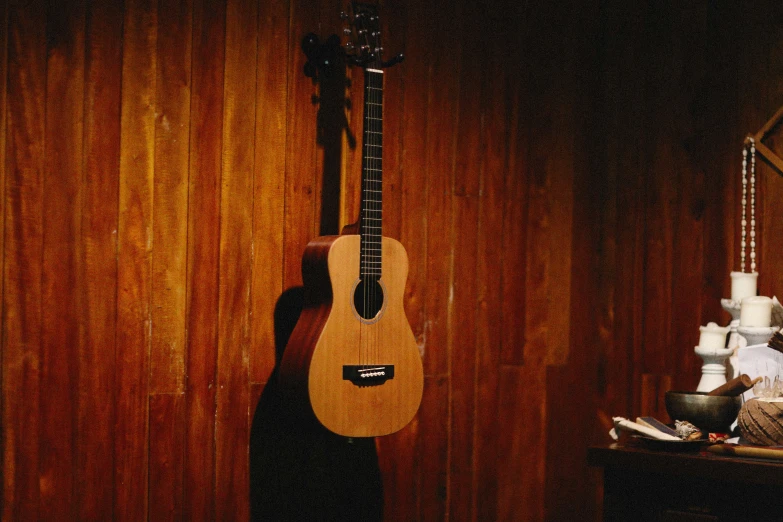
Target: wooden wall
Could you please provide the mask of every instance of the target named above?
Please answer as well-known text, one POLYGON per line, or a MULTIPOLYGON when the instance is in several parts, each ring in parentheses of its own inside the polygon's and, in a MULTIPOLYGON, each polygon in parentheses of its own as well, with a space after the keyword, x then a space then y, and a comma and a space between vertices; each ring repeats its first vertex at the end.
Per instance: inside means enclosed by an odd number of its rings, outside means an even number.
MULTIPOLYGON (((728 2, 580 4, 579 8, 544 2, 387 2, 382 13, 387 56, 403 51, 407 59, 386 74, 384 162, 385 235, 401 239, 411 260, 405 307, 425 361, 425 392, 419 415, 404 431, 375 441, 346 441, 321 432, 298 432, 275 390, 275 365, 301 305, 300 255, 311 237, 335 233, 357 216, 358 202, 361 73, 337 63, 333 76, 316 84, 303 74, 302 36, 311 31, 323 39, 342 30, 337 0, 113 0, 11 1, 0 4, 0 201, 2 272, 2 519, 245 520, 254 516, 316 513, 363 517, 382 512, 387 520, 533 520, 592 519, 600 512, 599 476, 584 463, 588 443, 605 441, 610 416, 661 412, 660 396, 669 387, 695 387, 700 363, 692 352, 701 323, 727 320, 717 301, 728 292, 728 272, 735 267, 740 143, 783 104, 783 36, 776 24, 783 12, 775 2, 743 7, 728 2)), ((783 225, 770 211, 783 197, 783 177, 760 168, 760 290, 769 295, 782 286, 783 272, 774 242, 783 225)))

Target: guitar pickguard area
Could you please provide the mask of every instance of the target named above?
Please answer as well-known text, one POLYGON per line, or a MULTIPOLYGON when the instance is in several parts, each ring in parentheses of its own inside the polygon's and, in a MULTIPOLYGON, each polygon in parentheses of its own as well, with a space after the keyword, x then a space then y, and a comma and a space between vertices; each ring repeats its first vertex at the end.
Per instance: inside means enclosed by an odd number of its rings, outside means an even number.
POLYGON ((350 380, 354 385, 362 387, 383 385, 386 381, 394 378, 394 365, 343 365, 343 380, 350 380))

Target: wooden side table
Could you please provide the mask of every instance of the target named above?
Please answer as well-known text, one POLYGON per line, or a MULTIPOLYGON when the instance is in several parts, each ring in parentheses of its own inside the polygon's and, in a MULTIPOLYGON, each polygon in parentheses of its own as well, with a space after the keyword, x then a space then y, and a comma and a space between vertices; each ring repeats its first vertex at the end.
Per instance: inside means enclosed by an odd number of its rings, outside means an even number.
POLYGON ((588 463, 604 469, 604 521, 716 522, 721 521, 783 521, 783 461, 720 456, 705 452, 675 452, 655 451, 634 445, 613 444, 606 446, 588 448, 588 463))

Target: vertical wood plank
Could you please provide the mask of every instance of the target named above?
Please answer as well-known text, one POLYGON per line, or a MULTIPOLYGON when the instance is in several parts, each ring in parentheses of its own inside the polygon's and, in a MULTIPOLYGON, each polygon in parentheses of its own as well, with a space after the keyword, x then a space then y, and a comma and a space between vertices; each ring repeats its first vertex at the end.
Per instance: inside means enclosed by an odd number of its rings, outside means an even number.
MULTIPOLYGON (((4 274, 3 266, 5 249, 5 222, 7 166, 6 162, 7 144, 6 136, 7 132, 7 117, 8 63, 8 34, 9 30, 8 15, 9 7, 7 2, 0 5, 0 232, 0 270, 0 274, 4 274)), ((0 296, 0 365, 2 360, 3 346, 2 323, 4 300, 0 296)), ((2 383, 3 375, 2 367, 0 366, 0 393, 3 389, 2 383)), ((3 403, 1 393, 0 396, 0 419, 2 419, 3 403)), ((2 438, 0 436, 0 454, 4 454, 2 438)), ((0 475, 0 492, 4 491, 2 478, 0 475)))
POLYGON ((148 515, 148 399, 149 377, 151 270, 155 118, 157 1, 133 0, 125 3, 125 13, 123 39, 118 244, 117 351, 116 396, 117 404, 115 434, 115 518, 119 520, 142 520, 148 515))
MULTIPOLYGON (((598 338, 596 314, 587 314, 584 310, 596 310, 595 274, 600 273, 599 227, 590 225, 600 213, 604 188, 592 180, 593 172, 601 172, 600 162, 589 152, 603 145, 603 136, 590 132, 594 108, 598 103, 599 81, 595 73, 597 49, 587 43, 597 38, 598 30, 594 23, 599 17, 586 8, 585 17, 577 26, 564 27, 566 33, 570 34, 569 72, 563 80, 569 91, 568 118, 572 143, 567 147, 572 181, 568 190, 572 196, 571 202, 561 204, 572 209, 571 216, 562 220, 570 223, 571 263, 568 288, 569 298, 560 302, 567 325, 554 321, 553 328, 566 328, 569 334, 554 338, 555 346, 550 347, 546 380, 546 447, 545 518, 549 521, 574 519, 595 520, 595 485, 586 461, 587 446, 595 440, 604 440, 605 432, 597 426, 596 413, 598 350, 594 340, 598 338), (578 390, 580 400, 574 401, 574 390, 578 390), (566 425, 579 426, 578 430, 566 429, 566 425), (589 338, 589 347, 582 347, 589 338)), ((557 235, 566 233, 562 229, 557 235)))
POLYGON ((448 428, 449 404, 448 376, 425 376, 424 391, 420 409, 422 413, 418 416, 420 438, 419 443, 420 474, 419 478, 420 502, 418 516, 414 515, 410 517, 421 520, 442 520, 447 517, 448 495, 448 470, 447 466, 448 446, 445 433, 448 428))
MULTIPOLYGON (((693 353, 692 349, 699 341, 699 325, 708 323, 702 320, 704 307, 709 299, 694 299, 693 289, 705 287, 705 266, 710 264, 710 253, 705 250, 705 213, 708 184, 702 161, 703 153, 697 112, 687 110, 693 99, 700 97, 706 69, 707 49, 701 44, 709 38, 705 31, 706 6, 683 10, 675 20, 673 35, 675 48, 671 55, 670 73, 673 78, 672 101, 678 108, 671 114, 677 114, 667 126, 669 135, 673 142, 672 165, 666 169, 674 173, 679 192, 673 230, 674 252, 672 276, 672 338, 675 345, 675 364, 670 370, 674 377, 677 389, 696 389, 701 373, 702 360, 693 353)), ((721 323, 721 313, 708 320, 721 323)), ((719 302, 718 298, 713 300, 712 311, 719 302)))
POLYGON ((76 459, 78 519, 107 520, 113 518, 114 440, 115 402, 107 398, 107 390, 112 390, 116 368, 115 335, 117 311, 117 247, 120 146, 120 103, 122 40, 122 4, 118 1, 93 3, 89 5, 86 34, 84 123, 84 151, 81 258, 84 325, 79 356, 79 410, 77 431, 79 439, 76 459))
POLYGON ((215 402, 217 370, 219 289, 220 195, 222 167, 223 91, 223 71, 225 47, 225 3, 196 0, 193 5, 192 81, 191 86, 188 221, 187 315, 188 330, 186 363, 187 373, 184 495, 187 500, 184 507, 184 518, 190 520, 215 519, 215 402))
MULTIPOLYGON (((0 7, 0 232, 0 270, 0 274, 4 274, 5 245, 6 191, 7 169, 6 157, 7 147, 6 135, 7 129, 7 100, 8 78, 7 74, 8 68, 8 35, 9 29, 8 16, 9 6, 5 1, 0 7)), ((5 373, 2 363, 4 350, 4 309, 5 301, 0 295, 0 420, 5 426, 5 419, 3 405, 3 385, 5 373)), ((0 504, 5 505, 5 491, 3 474, 0 472, 0 504)), ((3 463, 5 463, 5 451, 4 436, 0 435, 0 453, 3 457, 3 463)), ((0 507, 0 516, 4 510, 0 507)))
POLYGON ((156 77, 154 177, 153 200, 151 319, 152 324, 150 358, 150 393, 180 393, 184 390, 185 368, 185 349, 187 245, 188 167, 191 88, 192 0, 160 0, 158 4, 156 77))
POLYGON ((257 63, 255 159, 256 169, 254 192, 254 216, 253 250, 252 341, 253 351, 250 361, 250 382, 266 382, 276 364, 274 317, 276 302, 283 290, 286 157, 286 131, 287 127, 286 108, 288 102, 289 0, 279 0, 274 2, 264 2, 259 6, 258 25, 258 59, 257 63))
MULTIPOLYGON (((506 460, 499 447, 503 423, 500 416, 501 352, 506 345, 524 346, 524 305, 525 288, 523 282, 526 262, 524 232, 526 228, 527 150, 528 139, 521 93, 521 71, 512 75, 503 74, 503 62, 499 49, 506 46, 507 42, 501 33, 489 42, 490 54, 482 84, 485 125, 483 144, 477 268, 477 345, 475 357, 475 462, 474 466, 475 520, 497 520, 499 515, 501 464, 506 460), (485 411, 496 411, 497 415, 484 415, 485 411), (497 260, 502 260, 501 269, 497 269, 497 260), (495 327, 499 319, 500 327, 495 327)), ((497 26, 506 12, 501 4, 485 23, 497 26)))
POLYGON ((611 331, 611 343, 603 345, 604 394, 607 420, 620 412, 631 415, 638 410, 640 392, 639 373, 642 369, 642 317, 644 300, 643 273, 644 247, 644 200, 647 187, 644 171, 643 155, 635 148, 628 147, 626 143, 644 143, 646 129, 635 122, 644 121, 644 77, 640 74, 626 78, 625 72, 639 57, 644 40, 634 28, 642 26, 645 18, 645 6, 639 5, 629 12, 619 2, 604 11, 604 31, 616 35, 618 46, 604 46, 602 58, 606 64, 607 76, 604 96, 609 106, 611 138, 607 147, 607 186, 610 203, 606 208, 604 233, 608 242, 605 261, 609 271, 604 282, 609 284, 611 305, 607 313, 606 327, 611 331), (612 241, 616 241, 616 253, 611 259, 612 241), (624 20, 625 15, 632 22, 628 25, 624 20), (620 285, 612 281, 625 281, 620 285))
POLYGON ((3 413, 3 519, 38 518, 40 493, 38 476, 39 458, 41 333, 42 308, 43 198, 46 78, 45 8, 42 1, 28 5, 8 5, 8 69, 7 98, 10 102, 6 116, 7 144, 5 191, 5 244, 3 274, 3 413))
MULTIPOLYGON (((391 52, 404 52, 406 60, 389 71, 389 75, 403 74, 402 105, 396 108, 401 114, 398 137, 400 149, 399 170, 401 222, 399 232, 399 239, 406 248, 409 259, 409 270, 404 302, 407 317, 425 362, 430 357, 426 334, 426 303, 425 299, 427 260, 426 200, 428 183, 425 164, 427 145, 426 123, 427 113, 427 68, 430 52, 426 36, 427 21, 423 4, 408 0, 396 10, 404 15, 405 37, 403 49, 396 48, 391 52)), ((411 428, 411 442, 415 442, 415 450, 408 446, 405 453, 409 457, 405 461, 415 479, 401 488, 397 485, 396 490, 402 489, 405 501, 402 519, 407 516, 415 518, 425 508, 424 464, 426 429, 431 430, 442 436, 442 428, 431 428, 427 420, 432 418, 428 412, 431 403, 423 399, 418 414, 411 428)), ((379 445, 379 458, 386 482, 387 459, 396 458, 391 449, 379 445)), ((393 509, 390 505, 389 488, 384 484, 386 517, 393 509)), ((434 385, 432 380, 425 378, 424 387, 425 398, 429 396, 428 387, 434 385)), ((394 101, 387 98, 386 113, 391 112, 394 101)))
POLYGON ((78 253, 81 239, 81 221, 84 77, 84 40, 85 2, 72 2, 67 6, 50 5, 47 14, 46 150, 43 186, 43 220, 44 238, 43 249, 42 298, 41 393, 48 399, 41 402, 41 430, 39 472, 41 495, 40 517, 50 519, 59 516, 74 516, 74 474, 75 434, 77 407, 77 367, 80 336, 79 328, 82 305, 79 298, 81 285, 78 253))
MULTIPOLYGON (((502 36, 496 38, 489 63, 488 73, 484 80, 484 93, 495 92, 498 99, 488 97, 488 134, 485 140, 487 155, 486 178, 483 184, 482 235, 486 246, 479 261, 486 277, 493 277, 492 259, 502 259, 501 280, 492 283, 500 294, 499 300, 491 295, 491 285, 483 289, 482 298, 493 300, 494 306, 487 303, 480 323, 491 322, 494 311, 500 311, 502 326, 499 337, 489 332, 488 342, 497 347, 504 362, 522 362, 525 342, 526 321, 519 319, 527 316, 526 305, 527 287, 525 280, 527 269, 528 190, 529 150, 528 109, 526 77, 525 70, 503 75, 504 63, 497 58, 508 43, 502 36), (497 90, 495 73, 506 78, 505 92, 497 90), (503 205, 499 213, 493 211, 494 205, 503 205), (499 230, 503 234, 499 242, 496 237, 499 230)), ((494 20, 499 24, 503 14, 502 7, 494 20)), ((521 12, 514 12, 514 16, 522 18, 527 15, 518 8, 521 12)))
POLYGON ((498 468, 498 520, 544 520, 544 501, 545 460, 542 447, 543 422, 546 414, 544 393, 546 388, 545 367, 526 363, 522 366, 502 365, 499 371, 499 394, 498 417, 504 422, 498 441, 498 453, 500 457, 498 468))
MULTIPOLYGON (((648 135, 645 141, 650 147, 643 147, 642 168, 643 175, 648 179, 643 210, 645 218, 644 234, 645 238, 644 264, 643 367, 644 371, 659 374, 666 371, 668 360, 667 348, 673 345, 671 319, 672 291, 674 204, 678 190, 669 176, 653 174, 657 172, 666 172, 671 166, 672 145, 667 139, 669 131, 666 127, 667 114, 657 110, 655 105, 667 102, 667 94, 673 87, 669 83, 671 75, 667 61, 674 51, 671 39, 666 35, 671 29, 666 14, 655 10, 648 18, 644 31, 648 34, 642 58, 646 64, 645 82, 657 86, 652 97, 658 103, 649 103, 645 117, 648 135), (660 34, 651 34, 655 24, 666 29, 660 34)), ((642 390, 643 395, 653 390, 642 390)))
POLYGON ((698 111, 700 124, 697 130, 704 136, 702 166, 709 179, 705 184, 704 237, 704 253, 709 256, 709 262, 704 262, 704 283, 702 296, 703 312, 702 323, 720 318, 719 323, 728 324, 729 316, 720 305, 721 298, 730 296, 730 271, 735 269, 734 257, 737 253, 734 240, 736 217, 739 212, 739 201, 733 186, 740 173, 740 150, 735 132, 728 132, 727 129, 738 129, 738 113, 741 109, 737 104, 736 96, 739 80, 736 64, 741 50, 735 43, 738 29, 733 23, 739 16, 740 7, 736 5, 706 5, 706 48, 716 50, 706 56, 706 75, 710 82, 705 84, 708 88, 718 80, 722 88, 710 89, 711 95, 703 100, 698 111), (725 107, 720 113, 709 109, 715 106, 725 107), (722 205, 710 205, 710 201, 721 201, 722 205))
MULTIPOLYGON (((449 513, 472 516, 474 505, 474 426, 476 422, 475 399, 475 363, 478 347, 476 343, 476 308, 478 248, 480 183, 483 179, 482 159, 485 117, 482 97, 475 94, 482 92, 483 62, 484 48, 477 32, 465 33, 470 34, 462 43, 459 69, 460 75, 457 107, 455 165, 452 192, 451 244, 454 250, 452 294, 452 315, 449 327, 453 343, 449 362, 450 370, 449 483, 449 513)), ((480 18, 479 6, 466 6, 459 22, 465 29, 480 18)))
MULTIPOLYGON (((460 44, 455 32, 445 32, 441 38, 431 44, 434 48, 429 62, 427 84, 427 146, 423 164, 428 179, 427 202, 427 287, 426 295, 427 319, 426 335, 428 343, 433 349, 424 364, 426 374, 439 375, 449 371, 450 341, 449 330, 452 307, 453 264, 451 192, 453 186, 456 137, 456 116, 459 105, 459 54, 460 44)), ((445 3, 432 5, 427 14, 431 24, 442 24, 447 27, 458 26, 460 18, 459 4, 445 3)))
MULTIPOLYGON (((383 234, 388 237, 400 239, 403 216, 401 196, 402 174, 401 164, 403 149, 404 93, 404 83, 406 76, 406 66, 404 62, 386 70, 384 76, 384 105, 383 124, 384 128, 383 147, 383 199, 384 203, 383 226, 383 234)), ((404 51, 406 36, 406 23, 404 10, 391 6, 382 11, 381 17, 383 41, 385 51, 384 58, 389 59, 404 51)), ((358 115, 359 110, 354 110, 351 115, 358 115)), ((353 128, 359 129, 358 121, 353 128)), ((355 193, 360 192, 358 184, 355 193)), ((354 173, 353 177, 361 178, 354 173)))
POLYGON ((306 58, 301 46, 303 36, 317 27, 317 13, 307 1, 295 0, 290 3, 290 18, 288 54, 288 102, 286 132, 286 172, 292 174, 286 176, 285 186, 284 261, 283 290, 302 284, 301 267, 301 258, 305 247, 318 229, 315 207, 316 196, 314 190, 316 177, 322 174, 317 171, 316 148, 316 109, 311 99, 316 90, 310 79, 302 74, 306 58))
MULTIPOLYGON (((780 256, 779 238, 783 236, 783 225, 780 214, 780 201, 783 201, 783 175, 757 154, 756 195, 757 229, 756 248, 759 277, 759 295, 773 295, 780 294, 783 287, 783 275, 775 267, 780 256)), ((767 12, 760 29, 770 36, 764 46, 766 56, 761 69, 763 73, 758 75, 759 89, 759 104, 764 110, 764 122, 780 109, 783 94, 783 83, 780 79, 782 68, 780 62, 783 52, 783 42, 777 33, 775 21, 781 14, 781 7, 775 3, 767 12)), ((783 139, 779 126, 764 142, 779 157, 783 156, 783 139)))
MULTIPOLYGON (((450 329, 453 310, 453 238, 451 232, 452 209, 451 202, 453 184, 456 137, 456 116, 459 103, 459 54, 460 44, 455 33, 448 32, 431 44, 433 48, 428 65, 426 131, 428 144, 423 160, 427 178, 426 291, 424 295, 427 317, 424 332, 429 349, 424 360, 424 373, 438 379, 449 379, 452 340, 450 329)), ((422 518, 427 519, 441 519, 448 513, 449 499, 449 453, 451 413, 449 408, 442 416, 422 418, 423 449, 422 480, 422 518)), ((445 2, 432 5, 426 15, 430 24, 442 24, 447 27, 458 26, 461 14, 459 5, 445 2)), ((445 389, 450 391, 451 386, 449 381, 445 389)))
POLYGON ((409 272, 404 302, 408 320, 425 361, 430 358, 426 336, 426 310, 425 301, 427 270, 427 254, 426 199, 429 181, 426 172, 425 157, 428 146, 426 130, 427 106, 427 72, 430 50, 426 42, 426 22, 424 5, 412 0, 408 0, 403 10, 407 14, 406 25, 405 62, 397 67, 404 67, 405 75, 402 132, 402 154, 400 167, 402 194, 401 208, 405 218, 402 222, 400 238, 408 253, 409 259, 409 272))
POLYGON ((216 518, 223 520, 246 520, 249 515, 249 383, 250 297, 252 290, 252 260, 255 114, 257 46, 256 40, 257 8, 255 2, 229 0, 226 9, 226 62, 224 81, 223 153, 221 195, 218 333, 215 453, 216 518))
POLYGON ((150 442, 149 455, 149 519, 157 521, 169 521, 184 520, 183 513, 185 499, 183 497, 183 467, 184 451, 183 436, 185 431, 184 406, 184 393, 154 394, 150 396, 149 409, 150 426, 149 431, 150 442))

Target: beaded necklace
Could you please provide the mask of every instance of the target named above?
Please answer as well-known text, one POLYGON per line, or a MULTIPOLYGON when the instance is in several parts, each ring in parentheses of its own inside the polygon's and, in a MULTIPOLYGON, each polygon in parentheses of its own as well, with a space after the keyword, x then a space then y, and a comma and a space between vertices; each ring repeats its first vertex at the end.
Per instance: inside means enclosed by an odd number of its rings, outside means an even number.
POLYGON ((742 176, 742 196, 741 203, 742 207, 741 216, 741 270, 744 274, 746 266, 747 232, 748 218, 747 213, 748 185, 749 183, 750 199, 750 272, 756 272, 756 254, 755 250, 756 244, 756 237, 755 200, 756 164, 755 157, 756 153, 755 142, 753 137, 748 136, 743 145, 742 176), (748 156, 750 156, 750 178, 748 178, 748 156))

